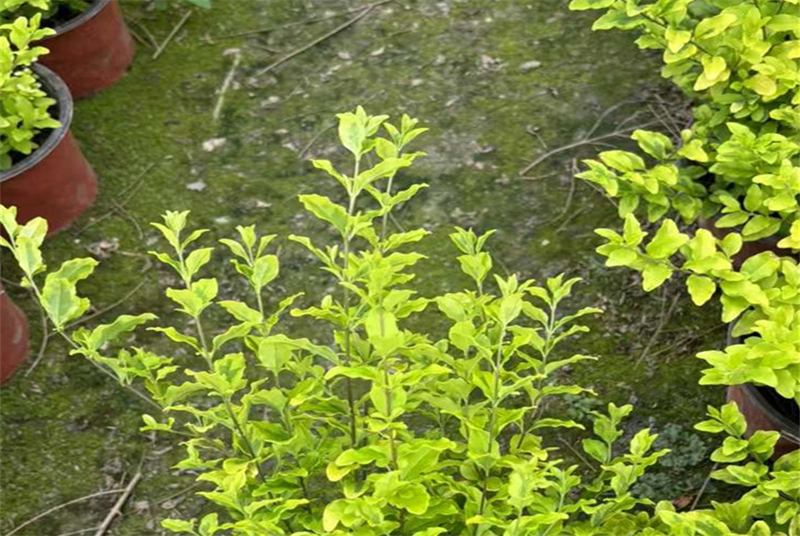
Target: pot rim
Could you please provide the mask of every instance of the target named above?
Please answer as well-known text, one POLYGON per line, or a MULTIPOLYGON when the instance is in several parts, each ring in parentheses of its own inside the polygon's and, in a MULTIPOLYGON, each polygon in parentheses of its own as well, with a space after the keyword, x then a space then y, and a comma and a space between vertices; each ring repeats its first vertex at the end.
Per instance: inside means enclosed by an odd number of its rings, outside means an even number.
POLYGON ((0 173, 0 183, 18 176, 36 165, 46 157, 58 146, 68 133, 73 115, 73 100, 68 88, 61 78, 56 75, 53 71, 40 64, 33 64, 31 68, 42 84, 44 91, 51 97, 56 99, 58 106, 58 115, 57 119, 62 125, 52 130, 43 143, 30 154, 7 170, 0 173))
POLYGON ((79 15, 60 25, 54 27, 56 34, 47 37, 39 41, 38 44, 45 46, 47 42, 75 29, 76 28, 84 24, 95 16, 108 4, 113 0, 94 0, 88 9, 79 15))
MULTIPOLYGON (((800 445, 800 422, 794 422, 779 411, 778 412, 755 384, 744 383, 732 386, 731 387, 739 388, 763 414, 780 427, 781 432, 787 431, 786 435, 782 432, 781 436, 792 443, 800 445)), ((730 323, 728 331, 727 340, 728 345, 735 344, 743 344, 743 338, 731 336, 734 323, 730 323)), ((763 389, 773 389, 765 385, 763 389)))
MULTIPOLYGON (((741 384, 736 386, 740 388, 756 407, 772 421, 779 426, 781 432, 788 432, 787 434, 781 433, 781 437, 789 441, 794 444, 800 445, 800 422, 793 422, 781 413, 775 410, 772 404, 766 399, 757 386, 750 384, 741 384)), ((771 389, 769 387, 764 388, 771 389)))

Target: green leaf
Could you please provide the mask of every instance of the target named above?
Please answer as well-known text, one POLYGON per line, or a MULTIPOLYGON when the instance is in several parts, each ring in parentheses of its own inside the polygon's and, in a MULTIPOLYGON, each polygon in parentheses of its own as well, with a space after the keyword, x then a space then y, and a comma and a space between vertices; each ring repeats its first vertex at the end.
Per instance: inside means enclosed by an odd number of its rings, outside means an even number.
POLYGON ((659 264, 648 264, 643 271, 643 287, 645 291, 651 291, 662 285, 665 281, 671 277, 673 270, 667 266, 659 264))
POLYGON ((93 272, 95 267, 99 264, 95 259, 89 258, 81 258, 64 261, 58 270, 47 275, 47 279, 64 279, 73 284, 90 276, 93 272))
POLYGON ((601 441, 594 439, 584 439, 581 443, 583 449, 587 454, 600 463, 606 463, 609 455, 609 451, 607 445, 601 441))
POLYGON ((279 271, 279 261, 276 255, 266 255, 256 259, 253 266, 251 281, 254 287, 259 290, 277 278, 279 271))
POLYGON ((141 325, 157 318, 154 314, 147 313, 135 316, 127 315, 122 315, 116 318, 112 323, 100 325, 93 329, 87 339, 87 346, 92 350, 97 350, 105 344, 115 340, 121 335, 130 331, 141 325))
POLYGON ((241 322, 258 323, 263 322, 263 317, 259 312, 251 308, 243 302, 226 300, 216 303, 223 308, 232 316, 237 320, 241 322))
MULTIPOLYGON (((670 139, 666 136, 660 133, 641 130, 635 130, 631 136, 638 144, 643 151, 660 161, 666 159, 669 154, 674 151, 674 147, 670 139)), ((680 32, 684 34, 689 34, 689 32, 680 32)))
POLYGON ((300 201, 306 209, 318 218, 331 224, 342 236, 346 235, 348 226, 349 218, 347 210, 343 207, 334 203, 327 197, 315 194, 299 195, 300 201))
POLYGON ((397 488, 390 497, 389 502, 397 508, 402 508, 415 515, 423 515, 428 510, 430 497, 426 489, 422 484, 414 483, 407 483, 397 488))
POLYGON ((653 239, 646 247, 647 254, 656 259, 667 259, 679 250, 685 244, 689 241, 689 237, 678 230, 677 226, 673 220, 667 219, 662 224, 653 239))
POLYGON ((368 339, 379 355, 385 357, 390 355, 403 345, 404 339, 402 332, 398 329, 395 315, 379 308, 369 310, 365 324, 368 339))
POLYGON ((35 240, 29 237, 18 237, 16 240, 16 247, 14 254, 20 267, 27 276, 31 277, 39 272, 44 266, 41 252, 39 246, 35 240))
POLYGON ((707 277, 692 274, 687 280, 687 287, 693 302, 697 305, 700 306, 704 304, 712 297, 716 290, 716 285, 713 280, 707 277))
POLYGON ((175 519, 166 519, 161 521, 161 526, 166 529, 178 533, 185 533, 194 534, 195 520, 187 521, 175 519))
POLYGON ((45 283, 42 293, 41 303, 49 317, 57 329, 62 329, 66 323, 80 315, 89 307, 88 300, 82 299, 77 297, 74 284, 63 278, 51 279, 45 283))

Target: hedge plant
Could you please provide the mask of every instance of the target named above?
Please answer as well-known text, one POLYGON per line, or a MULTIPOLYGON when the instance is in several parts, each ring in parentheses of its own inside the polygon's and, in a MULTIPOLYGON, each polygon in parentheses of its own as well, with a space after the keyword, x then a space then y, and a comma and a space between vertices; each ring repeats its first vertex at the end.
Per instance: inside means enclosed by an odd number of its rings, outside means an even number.
POLYGON ((307 211, 334 231, 335 241, 323 244, 302 236, 288 237, 315 256, 336 287, 325 296, 291 295, 268 310, 264 297, 280 274, 280 261, 272 251, 275 235, 259 235, 253 226, 237 227, 238 237, 220 240, 222 248, 200 244, 207 230, 190 228, 188 212, 167 212, 156 226, 168 247, 151 253, 178 277, 179 285, 164 292, 183 321, 167 326, 150 313, 120 316, 110 323, 71 331, 67 327, 91 307, 76 287, 92 273, 98 262, 90 258, 68 260, 55 270, 47 269, 40 250, 48 227, 42 218, 17 223, 15 208, 0 207, 0 221, 7 234, 0 244, 12 252, 29 286, 56 330, 81 355, 112 372, 125 386, 143 385, 155 410, 143 416, 143 431, 163 433, 181 442, 186 455, 174 468, 195 473, 211 510, 199 519, 167 519, 162 525, 173 532, 198 536, 352 535, 585 536, 797 535, 800 487, 789 475, 800 469, 800 452, 767 466, 779 434, 767 431, 745 439, 743 418, 734 404, 709 409, 709 418, 697 429, 728 436, 711 457, 722 466, 713 477, 749 489, 737 501, 681 514, 667 501, 655 504, 634 494, 631 486, 668 451, 652 449, 657 436, 646 428, 626 437, 621 424, 634 408, 609 404, 606 412, 593 414, 592 431, 579 443, 590 469, 572 464, 541 435, 546 428, 584 429, 584 424, 550 415, 548 401, 563 395, 592 395, 589 389, 560 381, 565 365, 589 366, 597 357, 565 352, 563 342, 588 330, 579 319, 600 313, 596 307, 571 310, 568 297, 579 280, 556 276, 543 283, 495 274, 487 243, 490 235, 457 228, 451 235, 457 263, 469 284, 430 298, 416 292, 414 267, 424 257, 412 248, 429 233, 422 229, 394 232, 387 227, 389 212, 422 192, 424 183, 397 190, 393 177, 423 154, 407 151, 407 145, 425 131, 406 115, 397 127, 360 109, 339 115, 339 135, 353 170, 345 173, 325 159, 312 164, 341 186, 341 203, 314 193, 298 197, 307 211), (212 256, 224 254, 246 283, 250 296, 219 296, 219 279, 202 274, 212 256), (130 343, 132 330, 144 326, 189 352, 186 358, 169 357, 130 343), (287 332, 281 319, 286 314, 311 318, 327 334, 319 340, 287 332), (228 324, 211 325, 210 310, 226 311, 228 324))
POLYGON ((641 273, 644 289, 651 292, 674 274, 684 274, 691 299, 700 306, 717 296, 722 306, 722 321, 736 323, 732 335, 746 338, 722 351, 703 352, 699 356, 710 364, 701 383, 732 385, 751 383, 774 388, 783 396, 800 403, 800 270, 795 253, 800 251, 800 154, 800 4, 795 0, 663 0, 654 3, 637 0, 572 0, 571 9, 601 9, 606 11, 594 24, 594 30, 622 29, 637 31, 639 48, 663 50, 663 76, 677 84, 693 101, 694 122, 677 144, 661 133, 639 130, 632 135, 643 155, 623 150, 602 151, 599 158, 585 161, 587 168, 577 176, 600 186, 617 205, 625 226, 623 235, 607 228, 596 231, 608 241, 597 250, 608 258, 608 266, 626 266, 641 273), (769 249, 743 260, 742 248, 757 240, 769 249), (640 220, 658 225, 652 240, 646 243, 640 220))

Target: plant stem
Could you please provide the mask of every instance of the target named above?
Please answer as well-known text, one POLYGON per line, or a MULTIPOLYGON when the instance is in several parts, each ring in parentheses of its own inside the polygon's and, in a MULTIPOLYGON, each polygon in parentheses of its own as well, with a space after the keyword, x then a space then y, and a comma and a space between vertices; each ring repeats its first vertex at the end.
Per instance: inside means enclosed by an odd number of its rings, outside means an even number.
MULTIPOLYGON (((389 210, 383 216, 381 225, 380 242, 382 251, 383 249, 383 243, 385 239, 386 235, 387 226, 387 222, 389 215, 389 210)), ((391 195, 392 189, 393 181, 395 174, 391 174, 388 179, 386 190, 386 194, 391 195)))
POLYGON ((248 438, 231 407, 230 399, 225 397, 224 402, 225 408, 234 426, 234 433, 238 433, 242 442, 243 442, 252 461, 254 461, 259 479, 263 482, 265 482, 265 478, 261 470, 257 455, 256 455, 248 438))
MULTIPOLYGON (((63 328, 58 327, 49 313, 44 307, 41 293, 34 279, 26 273, 25 277, 29 284, 34 294, 36 301, 40 308, 53 325, 56 332, 74 349, 79 349, 79 347, 63 330, 63 328)), ((113 379, 124 388, 152 406, 158 408, 159 412, 163 411, 160 405, 155 402, 145 394, 140 392, 132 387, 121 383, 119 378, 111 371, 104 367, 99 363, 89 358, 88 361, 96 368, 109 377, 113 379)))
MULTIPOLYGON (((550 309, 548 324, 545 329, 545 343, 542 352, 542 373, 547 363, 549 355, 553 348, 552 341, 555 330, 557 302, 554 302, 550 309)), ((522 424, 520 428, 520 434, 517 445, 517 449, 521 448, 527 429, 524 416, 523 415, 522 424)), ((538 398, 532 409, 535 415, 538 412, 542 399, 538 398)), ((535 389, 540 392, 545 378, 540 378, 536 383, 535 389)))
MULTIPOLYGON (((347 397, 350 413, 350 438, 351 448, 356 448, 357 442, 357 413, 352 382, 352 378, 345 378, 347 397)), ((345 286, 343 301, 343 306, 347 319, 347 324, 344 336, 345 364, 348 366, 351 361, 351 341, 352 319, 349 312, 350 306, 350 290, 345 286)), ((343 264, 342 280, 349 283, 349 273, 350 239, 349 229, 346 229, 343 239, 343 253, 344 257, 343 264)), ((348 217, 348 223, 354 212, 357 195, 353 191, 349 192, 348 217)), ((358 156, 355 157, 353 182, 359 174, 360 164, 360 160, 358 156)))
MULTIPOLYGON (((495 439, 496 416, 499 402, 499 392, 501 380, 502 354, 503 344, 506 334, 506 325, 502 326, 494 366, 493 390, 492 394, 491 407, 489 426, 489 435, 488 450, 487 454, 491 454, 492 445, 495 439)), ((482 487, 480 508, 479 509, 479 515, 483 515, 485 510, 486 502, 486 496, 490 471, 486 469, 482 487)))

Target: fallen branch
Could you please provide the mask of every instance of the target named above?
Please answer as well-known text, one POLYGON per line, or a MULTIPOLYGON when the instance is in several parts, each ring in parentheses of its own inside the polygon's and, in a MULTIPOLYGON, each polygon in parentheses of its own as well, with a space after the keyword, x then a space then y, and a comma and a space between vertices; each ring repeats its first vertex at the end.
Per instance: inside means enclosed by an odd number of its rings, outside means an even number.
POLYGON ((221 88, 218 90, 219 96, 212 114, 212 118, 215 122, 219 119, 226 94, 231 84, 241 60, 241 52, 237 49, 233 49, 234 58, 230 69, 222 84, 221 88))
POLYGON ((190 10, 185 13, 185 14, 172 30, 165 40, 157 49, 152 56, 152 60, 156 60, 162 53, 180 30, 194 11, 190 10))
POLYGON ((72 505, 94 498, 122 493, 124 493, 125 489, 118 489, 116 490, 112 490, 100 492, 81 497, 56 506, 45 511, 26 521, 4 535, 5 536, 11 536, 19 531, 23 528, 49 515, 54 512, 72 505))
POLYGON ((635 126, 616 130, 612 132, 591 138, 584 138, 579 140, 553 149, 545 153, 526 166, 520 173, 520 176, 524 176, 531 170, 547 159, 557 154, 573 149, 587 145, 592 145, 599 144, 604 140, 616 137, 627 137, 626 135, 636 130, 642 129, 657 124, 661 124, 661 120, 653 120, 635 126))
POLYGON ((103 536, 114 520, 121 512, 123 506, 130 496, 133 490, 142 477, 142 473, 138 471, 115 504, 97 531, 94 536, 103 536))
POLYGON ((395 0, 383 0, 372 4, 365 7, 359 14, 325 34, 305 45, 284 56, 256 73, 255 76, 259 76, 271 71, 277 67, 323 42, 336 35, 348 28, 371 13, 377 7, 395 0))

